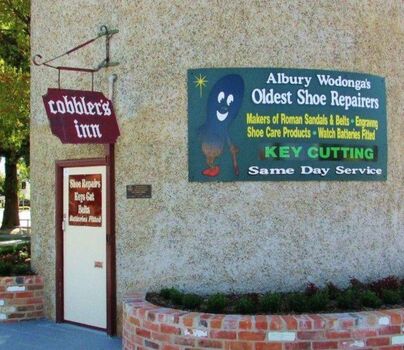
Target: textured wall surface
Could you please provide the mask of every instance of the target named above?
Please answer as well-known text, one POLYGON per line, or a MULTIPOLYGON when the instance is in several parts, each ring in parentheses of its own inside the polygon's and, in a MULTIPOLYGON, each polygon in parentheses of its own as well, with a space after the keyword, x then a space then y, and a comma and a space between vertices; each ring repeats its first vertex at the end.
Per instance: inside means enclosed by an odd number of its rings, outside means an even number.
MULTIPOLYGON (((308 281, 321 284, 329 280, 344 286, 351 276, 366 280, 404 272, 404 260, 402 146, 403 120, 403 57, 404 7, 401 1, 306 2, 288 1, 116 1, 43 0, 32 2, 32 53, 52 57, 94 36, 102 24, 121 30, 111 41, 112 58, 121 64, 95 75, 95 88, 108 93, 108 75, 117 73, 115 109, 122 134, 116 146, 117 250, 117 292, 118 302, 128 291, 153 289, 173 285, 188 291, 208 292, 234 290, 239 291, 288 290, 301 287, 308 281), (293 67, 356 71, 380 75, 386 77, 388 134, 388 180, 384 182, 329 182, 189 183, 187 159, 187 104, 186 71, 189 67, 293 67), (126 199, 126 184, 153 184, 153 199, 126 199)), ((32 184, 33 266, 46 279, 47 316, 55 316, 54 160, 101 156, 104 150, 99 146, 67 146, 51 135, 41 98, 48 88, 57 86, 57 71, 33 66, 32 71, 32 184)), ((95 66, 103 59, 103 43, 101 39, 96 44, 61 60, 60 64, 95 66)), ((62 88, 91 89, 91 77, 84 74, 62 73, 62 88)))

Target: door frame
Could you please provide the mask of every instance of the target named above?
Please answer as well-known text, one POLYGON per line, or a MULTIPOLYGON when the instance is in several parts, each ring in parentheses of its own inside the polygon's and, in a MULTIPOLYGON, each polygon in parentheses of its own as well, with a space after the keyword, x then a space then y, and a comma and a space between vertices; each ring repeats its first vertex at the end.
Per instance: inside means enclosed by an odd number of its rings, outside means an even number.
MULTIPOLYGON (((111 336, 116 335, 116 259, 115 236, 115 186, 113 146, 112 147, 112 152, 107 152, 106 158, 96 158, 65 160, 57 160, 55 163, 55 183, 56 187, 55 196, 55 232, 56 254, 56 323, 69 322, 64 320, 64 248, 62 222, 63 222, 63 174, 64 168, 77 167, 106 166, 106 267, 106 296, 107 326, 106 333, 111 336)), ((91 328, 97 328, 92 326, 81 325, 91 328)))

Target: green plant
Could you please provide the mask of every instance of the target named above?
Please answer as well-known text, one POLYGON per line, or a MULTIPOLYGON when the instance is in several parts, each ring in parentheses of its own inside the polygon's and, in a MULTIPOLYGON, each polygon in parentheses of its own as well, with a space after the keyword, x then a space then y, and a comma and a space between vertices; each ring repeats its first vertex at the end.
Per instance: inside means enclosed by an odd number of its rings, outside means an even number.
POLYGON ((304 312, 308 310, 308 298, 305 294, 299 293, 290 293, 286 298, 287 311, 293 311, 299 313, 300 313, 304 312))
POLYGON ((10 255, 16 255, 17 257, 24 254, 24 258, 28 258, 30 255, 30 244, 28 243, 19 243, 19 244, 12 246, 6 246, 0 247, 0 257, 2 257, 10 255))
POLYGON ((180 305, 182 304, 183 294, 182 292, 175 288, 165 288, 160 291, 160 295, 164 298, 171 301, 173 304, 180 305))
MULTIPOLYGON (((195 294, 189 293, 185 294, 174 288, 165 288, 161 290, 159 295, 152 293, 148 294, 151 302, 170 307, 174 306, 181 306, 187 309, 216 313, 228 313, 235 312, 241 314, 253 314, 258 311, 264 313, 286 313, 293 312, 297 313, 331 311, 335 311, 336 307, 342 311, 358 310, 362 307, 377 308, 383 305, 398 305, 404 303, 404 280, 393 276, 389 276, 377 281, 365 284, 356 279, 352 278, 350 287, 344 290, 329 282, 323 290, 311 283, 306 286, 304 292, 280 293, 267 293, 263 295, 255 293, 240 295, 234 294, 229 296, 219 293, 212 295, 205 299, 195 294)), ((14 259, 15 254, 11 254, 6 249, 7 254, 0 257, 3 269, 7 271, 9 264, 20 264, 19 260, 14 259)), ((25 252, 29 251, 29 246, 25 247, 18 247, 17 255, 25 257, 25 252)), ((21 266, 20 270, 24 272, 25 267, 21 266)))
POLYGON ((382 305, 382 301, 377 295, 375 292, 369 290, 365 290, 360 293, 360 301, 362 305, 366 307, 377 308, 381 306, 382 305))
POLYGON ((195 294, 184 294, 182 298, 182 305, 186 308, 193 309, 197 308, 202 304, 203 300, 203 298, 195 294))
POLYGON ((326 290, 330 299, 333 300, 337 299, 340 294, 341 294, 341 290, 334 284, 330 282, 326 284, 326 290))
POLYGON ((160 297, 161 295, 164 299, 169 300, 170 298, 170 296, 171 288, 162 288, 164 289, 160 290, 160 297))
POLYGON ((171 289, 173 288, 163 288, 162 290, 161 288, 159 295, 160 293, 160 296, 167 300, 171 299, 170 298, 171 289))
POLYGON ((337 298, 337 304, 339 308, 344 309, 356 309, 358 306, 358 302, 357 291, 351 288, 348 288, 348 289, 342 292, 337 298))
POLYGON ((29 259, 30 255, 28 252, 24 251, 19 251, 18 256, 19 259, 23 261, 26 261, 24 260, 29 259))
POLYGON ((210 312, 222 312, 224 309, 228 304, 228 300, 224 294, 218 293, 208 297, 206 304, 207 306, 207 310, 210 312))
POLYGON ((18 275, 28 275, 32 274, 31 269, 29 264, 17 264, 12 267, 12 270, 13 274, 18 275))
POLYGON ((250 299, 246 297, 241 297, 235 304, 235 308, 238 313, 243 314, 251 314, 255 313, 256 310, 256 306, 254 302, 250 299))
POLYGON ((8 276, 12 273, 11 272, 13 266, 12 264, 8 262, 0 261, 0 276, 8 276))
POLYGON ((173 303, 177 305, 181 305, 183 297, 183 293, 178 290, 174 288, 172 288, 170 295, 170 299, 173 303))
POLYGON ((389 304, 399 304, 401 299, 400 291, 398 290, 394 290, 384 289, 381 291, 381 295, 384 303, 389 304))
POLYGON ((281 295, 278 293, 267 293, 261 297, 260 302, 260 310, 261 310, 266 313, 276 313, 280 311, 281 310, 281 306, 282 300, 281 295))
POLYGON ((20 243, 14 246, 14 248, 15 252, 20 251, 25 251, 29 252, 30 250, 30 243, 20 243))
POLYGON ((0 247, 0 255, 2 256, 10 254, 14 254, 15 252, 15 247, 13 246, 2 246, 4 247, 0 247))
POLYGON ((327 308, 329 301, 329 297, 327 291, 320 291, 310 296, 308 300, 308 304, 310 311, 315 312, 323 311, 323 310, 327 309, 327 308))

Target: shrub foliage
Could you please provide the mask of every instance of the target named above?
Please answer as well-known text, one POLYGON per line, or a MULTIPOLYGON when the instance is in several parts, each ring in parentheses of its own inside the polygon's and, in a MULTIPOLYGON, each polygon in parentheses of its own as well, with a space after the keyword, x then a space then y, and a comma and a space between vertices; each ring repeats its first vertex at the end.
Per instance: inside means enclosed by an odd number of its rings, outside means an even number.
POLYGON ((26 275, 32 274, 30 263, 30 243, 23 243, 13 246, 8 246, 0 247, 0 276, 26 275))
MULTIPOLYGON (((356 279, 351 279, 349 287, 342 290, 330 282, 322 289, 312 283, 308 284, 303 292, 283 293, 270 292, 263 294, 227 295, 219 293, 203 297, 195 294, 186 294, 175 288, 164 288, 158 293, 148 293, 147 300, 160 305, 179 308, 183 308, 187 310, 216 313, 259 314, 322 312, 351 311, 366 309, 371 309, 404 306, 404 279, 401 280, 395 276, 390 276, 371 283, 364 283, 356 279)), ((0 271, 9 269, 8 265, 0 266, 0 271)))

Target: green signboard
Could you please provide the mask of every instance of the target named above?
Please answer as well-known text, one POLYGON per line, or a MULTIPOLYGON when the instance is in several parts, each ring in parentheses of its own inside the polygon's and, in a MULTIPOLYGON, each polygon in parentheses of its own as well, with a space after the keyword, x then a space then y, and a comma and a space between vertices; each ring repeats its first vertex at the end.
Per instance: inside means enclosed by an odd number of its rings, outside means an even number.
POLYGON ((211 181, 345 180, 374 181, 386 180, 387 168, 386 107, 384 78, 367 74, 334 71, 299 69, 265 68, 213 68, 188 70, 188 116, 189 180, 202 182, 211 181))

